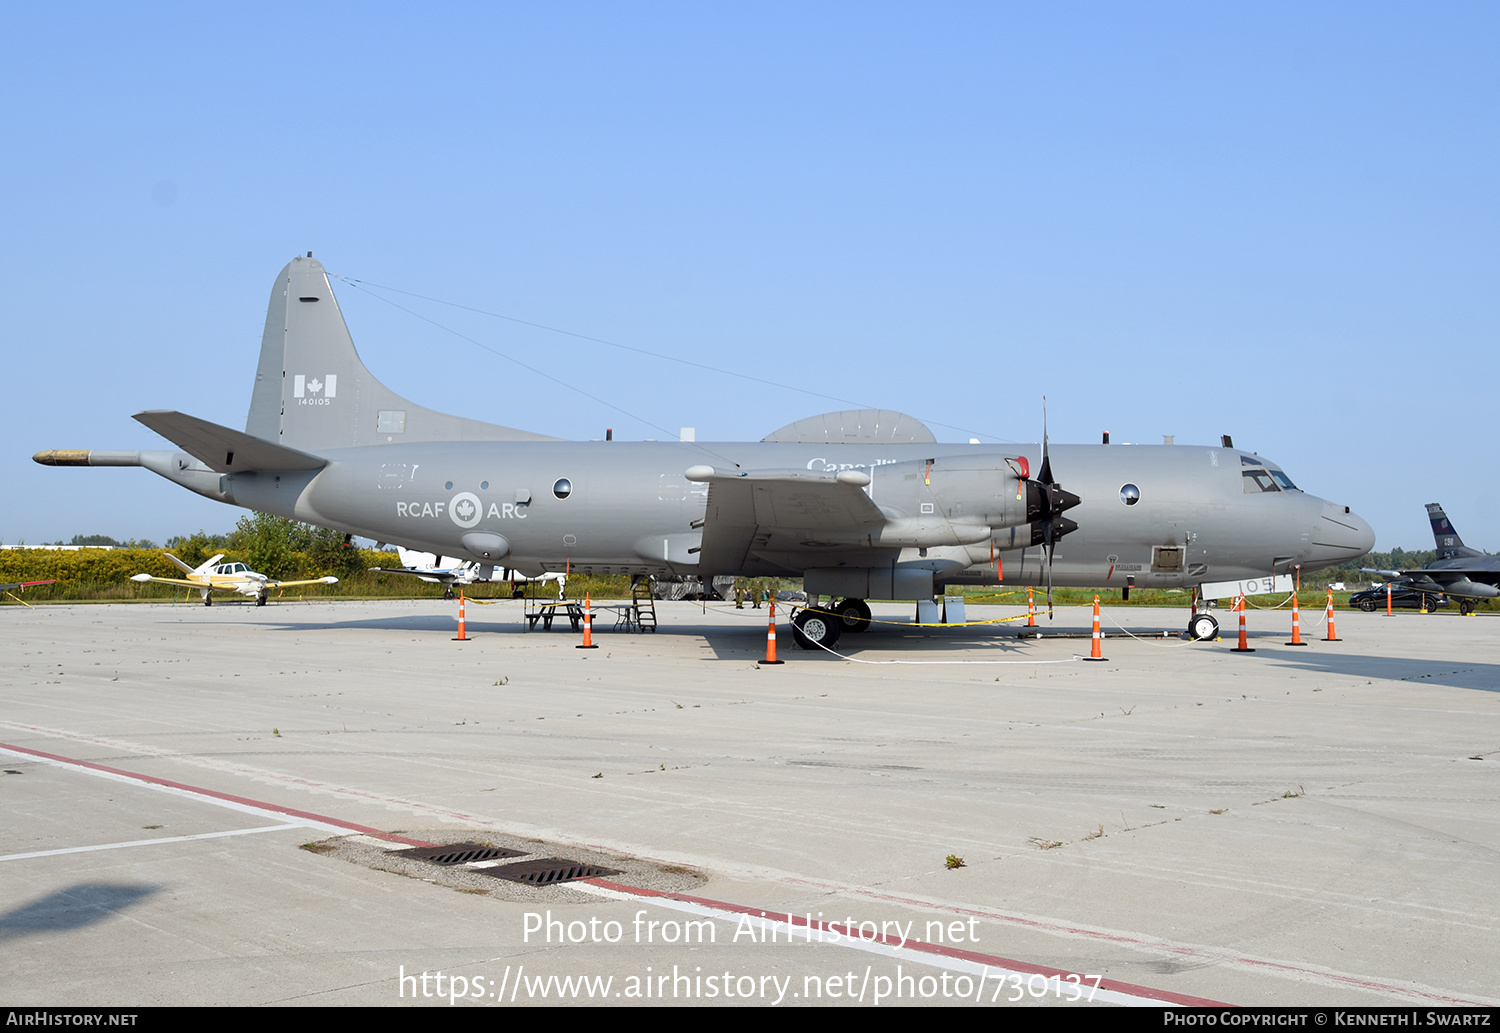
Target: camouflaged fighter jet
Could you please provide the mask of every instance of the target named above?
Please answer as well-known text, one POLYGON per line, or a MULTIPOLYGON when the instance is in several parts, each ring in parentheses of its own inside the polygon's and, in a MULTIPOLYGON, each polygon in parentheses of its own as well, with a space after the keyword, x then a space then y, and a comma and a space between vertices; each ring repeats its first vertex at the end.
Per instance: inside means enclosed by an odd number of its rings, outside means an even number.
MULTIPOLYGON (((794 616, 796 639, 810 649, 868 625, 868 600, 929 599, 949 584, 1178 588, 1332 565, 1362 555, 1374 544, 1372 528, 1347 508, 1303 493, 1276 464, 1231 446, 1108 445, 1037 447, 939 443, 920 420, 887 410, 840 411, 795 422, 754 443, 569 441, 428 410, 398 396, 371 375, 357 354, 324 269, 310 254, 290 261, 273 286, 248 417, 243 433, 175 411, 144 411, 134 417, 176 445, 175 451, 43 451, 35 460, 50 465, 144 467, 207 498, 446 556, 505 564, 528 576, 570 571, 597 574, 801 577, 809 598, 829 597, 833 605, 794 616)), ((1217 631, 1211 616, 1195 613, 1191 630, 1202 638, 1217 631)))
POLYGON ((1464 545, 1439 503, 1430 503, 1426 506, 1439 558, 1420 569, 1399 571, 1362 568, 1365 572, 1377 573, 1401 585, 1434 597, 1448 595, 1458 599, 1462 615, 1470 615, 1479 601, 1500 598, 1500 558, 1464 545))

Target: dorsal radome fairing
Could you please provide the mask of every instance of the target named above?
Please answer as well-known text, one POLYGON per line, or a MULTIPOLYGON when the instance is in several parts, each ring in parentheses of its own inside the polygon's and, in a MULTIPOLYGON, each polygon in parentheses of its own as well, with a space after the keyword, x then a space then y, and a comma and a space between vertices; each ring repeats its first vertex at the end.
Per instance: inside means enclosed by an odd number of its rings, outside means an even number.
POLYGON ((360 360, 322 264, 309 256, 295 258, 278 274, 271 293, 246 431, 256 437, 308 452, 368 445, 441 441, 539 441, 556 439, 515 429, 436 412, 402 398, 378 381, 360 360))
POLYGON ((874 443, 914 444, 936 442, 935 437, 927 426, 915 418, 897 411, 880 409, 838 411, 805 418, 784 426, 761 440, 770 443, 806 443, 811 444, 874 443))

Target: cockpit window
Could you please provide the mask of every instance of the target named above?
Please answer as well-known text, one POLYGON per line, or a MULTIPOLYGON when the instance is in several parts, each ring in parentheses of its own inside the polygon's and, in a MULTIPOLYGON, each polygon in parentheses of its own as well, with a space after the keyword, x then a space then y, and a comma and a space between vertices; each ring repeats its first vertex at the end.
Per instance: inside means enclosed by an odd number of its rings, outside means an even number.
POLYGON ((1242 488, 1244 493, 1252 494, 1266 492, 1277 492, 1281 490, 1270 474, 1264 470, 1243 470, 1242 475, 1242 488))
POLYGON ((1270 474, 1282 490, 1292 491, 1293 490, 1298 490, 1295 485, 1283 471, 1273 468, 1267 468, 1270 474))

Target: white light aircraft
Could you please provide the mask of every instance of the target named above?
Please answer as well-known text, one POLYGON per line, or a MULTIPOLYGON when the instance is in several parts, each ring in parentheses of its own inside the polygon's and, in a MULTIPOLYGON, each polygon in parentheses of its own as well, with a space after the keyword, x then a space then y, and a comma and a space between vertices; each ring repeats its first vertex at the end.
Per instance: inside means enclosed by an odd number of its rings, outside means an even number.
POLYGON ((501 566, 470 561, 442 567, 444 556, 396 546, 403 566, 399 569, 375 567, 369 568, 372 572, 412 576, 426 582, 442 584, 445 588, 444 598, 453 599, 453 587, 484 583, 509 582, 513 595, 520 595, 522 584, 556 581, 559 598, 563 595, 566 575, 562 573, 548 573, 538 577, 527 577, 514 570, 501 566))
POLYGON ((339 578, 328 576, 318 579, 295 581, 280 581, 252 570, 242 562, 219 563, 225 554, 217 554, 196 568, 191 567, 171 553, 163 553, 171 562, 186 573, 184 579, 162 578, 143 573, 132 576, 131 581, 142 583, 151 582, 183 586, 200 590, 206 607, 212 605, 212 591, 234 592, 255 599, 257 607, 266 604, 270 590, 317 584, 335 584, 339 578))

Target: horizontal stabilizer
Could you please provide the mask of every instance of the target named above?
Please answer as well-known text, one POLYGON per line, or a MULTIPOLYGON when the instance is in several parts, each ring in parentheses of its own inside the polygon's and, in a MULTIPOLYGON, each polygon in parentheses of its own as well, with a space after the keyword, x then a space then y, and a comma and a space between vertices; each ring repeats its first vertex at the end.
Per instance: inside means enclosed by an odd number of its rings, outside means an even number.
POLYGON ((133 417, 218 473, 234 473, 264 471, 302 471, 322 469, 328 460, 178 412, 167 410, 153 410, 137 414, 133 417))

